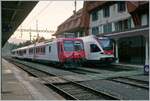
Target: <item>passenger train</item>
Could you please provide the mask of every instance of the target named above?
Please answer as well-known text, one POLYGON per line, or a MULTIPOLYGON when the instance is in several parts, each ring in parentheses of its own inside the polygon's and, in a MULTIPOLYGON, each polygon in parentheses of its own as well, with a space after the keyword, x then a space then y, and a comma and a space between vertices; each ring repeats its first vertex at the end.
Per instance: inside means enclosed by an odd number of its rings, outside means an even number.
POLYGON ((31 45, 16 49, 12 50, 12 57, 18 58, 21 59, 26 59, 36 61, 54 64, 58 66, 66 67, 70 66, 69 67, 73 66, 70 64, 81 64, 85 59, 85 54, 84 50, 83 41, 81 39, 73 38, 57 38, 59 39, 54 39, 54 40, 50 42, 46 42, 36 43, 31 45))
POLYGON ((21 59, 27 59, 29 60, 42 62, 52 64, 63 67, 72 67, 78 65, 90 63, 91 64, 95 63, 98 64, 106 63, 107 64, 111 63, 115 61, 114 52, 114 44, 112 40, 107 37, 97 37, 93 35, 91 35, 87 36, 78 38, 57 38, 50 42, 45 42, 37 43, 24 47, 12 50, 12 57, 18 58, 21 59))
POLYGON ((114 62, 116 60, 114 56, 114 45, 113 40, 107 37, 97 37, 93 35, 88 35, 90 36, 81 37, 79 38, 83 40, 85 52, 85 57, 87 61, 86 62, 91 64, 92 63, 102 64, 103 63, 108 63, 106 64, 114 62))

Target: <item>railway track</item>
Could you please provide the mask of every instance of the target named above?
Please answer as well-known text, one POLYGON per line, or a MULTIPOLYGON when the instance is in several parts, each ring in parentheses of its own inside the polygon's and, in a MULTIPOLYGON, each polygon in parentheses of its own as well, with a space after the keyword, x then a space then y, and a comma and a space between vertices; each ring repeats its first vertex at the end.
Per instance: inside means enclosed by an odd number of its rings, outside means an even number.
POLYGON ((128 84, 129 85, 138 87, 146 89, 149 89, 149 82, 144 81, 135 79, 133 79, 126 77, 117 77, 119 78, 108 79, 115 82, 119 82, 124 84, 128 84))
POLYGON ((95 69, 100 70, 106 70, 114 72, 115 70, 115 72, 126 71, 130 71, 135 70, 130 68, 131 69, 128 68, 124 68, 114 67, 114 65, 110 65, 112 64, 108 65, 99 65, 93 67, 95 68, 92 67, 94 66, 87 66, 89 65, 85 66, 87 68, 91 68, 95 69), (110 69, 110 67, 111 67, 111 68, 110 69))
POLYGON ((101 74, 98 72, 92 71, 83 69, 79 68, 81 69, 77 68, 76 69, 68 70, 69 71, 80 74, 86 74, 84 75, 89 74, 101 74))
POLYGON ((150 84, 149 83, 148 81, 140 80, 135 78, 125 77, 120 77, 122 78, 132 80, 139 82, 150 84))
POLYGON ((90 88, 86 86, 73 81, 72 81, 62 78, 61 77, 54 74, 50 74, 36 69, 34 69, 31 67, 24 64, 18 63, 16 61, 12 60, 9 59, 9 61, 16 65, 18 67, 29 73, 29 74, 38 78, 42 80, 47 84, 45 85, 51 88, 61 95, 68 100, 101 100, 99 99, 104 100, 120 100, 120 98, 114 96, 103 91, 98 91, 94 89, 90 88), (66 83, 52 83, 45 79, 47 77, 49 77, 52 76, 58 77, 67 81, 66 83))

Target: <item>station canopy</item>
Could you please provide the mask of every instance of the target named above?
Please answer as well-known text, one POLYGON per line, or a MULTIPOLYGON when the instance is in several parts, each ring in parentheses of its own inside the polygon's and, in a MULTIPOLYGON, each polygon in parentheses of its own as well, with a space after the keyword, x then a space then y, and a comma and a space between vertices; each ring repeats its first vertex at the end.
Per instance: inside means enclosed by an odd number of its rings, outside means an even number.
POLYGON ((31 11, 35 6, 38 2, 39 1, 3 1, 1 2, 2 10, 2 19, 1 17, 2 25, 2 48, 6 42, 9 38, 15 31, 24 20, 31 11))

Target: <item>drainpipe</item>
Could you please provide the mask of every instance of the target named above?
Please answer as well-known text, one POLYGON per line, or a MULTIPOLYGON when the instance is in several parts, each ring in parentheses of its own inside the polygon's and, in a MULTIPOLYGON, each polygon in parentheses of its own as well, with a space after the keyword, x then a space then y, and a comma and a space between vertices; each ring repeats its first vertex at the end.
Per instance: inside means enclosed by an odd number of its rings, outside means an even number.
POLYGON ((145 45, 145 65, 149 65, 149 41, 148 43, 149 40, 146 36, 145 38, 145 42, 146 40, 145 45))
POLYGON ((149 41, 148 37, 145 37, 145 61, 144 70, 144 74, 147 75, 149 74, 149 41))
POLYGON ((115 39, 115 58, 118 59, 114 62, 119 63, 119 59, 118 52, 118 39, 115 39))

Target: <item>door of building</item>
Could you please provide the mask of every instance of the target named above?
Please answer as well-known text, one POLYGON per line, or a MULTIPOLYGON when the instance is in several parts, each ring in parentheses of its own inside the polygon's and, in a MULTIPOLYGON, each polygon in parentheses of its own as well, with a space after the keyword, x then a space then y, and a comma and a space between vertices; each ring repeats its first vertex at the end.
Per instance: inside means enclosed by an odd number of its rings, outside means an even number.
POLYGON ((144 64, 145 62, 145 40, 143 36, 136 36, 132 37, 120 38, 118 42, 119 44, 118 50, 119 60, 120 62, 132 64, 144 64))

